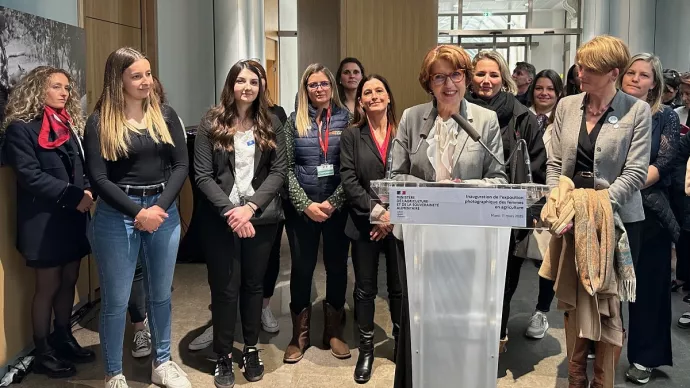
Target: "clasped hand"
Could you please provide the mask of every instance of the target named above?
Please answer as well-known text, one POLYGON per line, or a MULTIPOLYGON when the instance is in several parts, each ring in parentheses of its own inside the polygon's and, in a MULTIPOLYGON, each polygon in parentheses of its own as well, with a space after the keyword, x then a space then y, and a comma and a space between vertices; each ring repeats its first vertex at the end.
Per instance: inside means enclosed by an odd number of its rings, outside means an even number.
POLYGON ((305 208, 304 213, 311 219, 316 222, 323 222, 327 220, 333 213, 336 208, 327 200, 320 203, 313 202, 305 208))
POLYGON ((151 233, 157 231, 161 224, 168 218, 168 214, 160 207, 158 205, 154 205, 153 207, 141 209, 135 218, 134 227, 139 230, 144 231, 151 233))
POLYGON ((385 211, 378 219, 380 221, 385 223, 381 224, 377 224, 373 225, 372 229, 370 232, 370 239, 373 241, 378 241, 386 237, 393 229, 393 225, 389 223, 390 219, 390 215, 389 211, 385 211))
POLYGON ((255 236, 255 230, 250 220, 254 214, 253 208, 248 204, 242 206, 236 207, 225 213, 227 219, 227 223, 234 233, 238 234, 239 238, 251 238, 255 236))
POLYGON ((93 196, 91 190, 87 188, 84 192, 83 196, 76 208, 76 210, 82 213, 84 213, 90 210, 94 203, 93 196))

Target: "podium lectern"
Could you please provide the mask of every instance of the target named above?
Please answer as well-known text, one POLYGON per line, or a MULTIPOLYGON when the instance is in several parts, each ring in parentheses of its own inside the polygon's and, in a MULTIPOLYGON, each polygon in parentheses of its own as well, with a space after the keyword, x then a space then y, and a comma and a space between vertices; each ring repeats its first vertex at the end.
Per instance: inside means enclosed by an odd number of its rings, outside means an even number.
POLYGON ((380 180, 371 182, 372 189, 379 197, 379 201, 372 201, 372 209, 377 203, 388 207, 392 224, 396 225, 395 234, 404 240, 410 317, 413 387, 444 388, 448 387, 481 388, 496 387, 498 362, 499 339, 505 278, 511 230, 540 228, 537 220, 549 186, 535 184, 513 185, 487 185, 480 181, 457 184, 444 183, 380 180))

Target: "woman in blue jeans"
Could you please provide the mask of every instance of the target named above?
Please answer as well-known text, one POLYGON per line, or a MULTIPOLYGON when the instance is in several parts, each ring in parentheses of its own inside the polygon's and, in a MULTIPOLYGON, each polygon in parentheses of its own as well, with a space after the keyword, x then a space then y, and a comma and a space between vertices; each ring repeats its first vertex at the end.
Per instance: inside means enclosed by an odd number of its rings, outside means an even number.
POLYGON ((89 237, 98 267, 102 301, 100 324, 100 337, 106 377, 105 388, 128 388, 122 372, 123 344, 127 306, 138 257, 140 253, 147 299, 147 311, 155 356, 153 362, 151 379, 154 384, 171 388, 190 388, 191 384, 179 366, 170 360, 171 314, 171 288, 180 236, 180 223, 179 214, 174 202, 187 176, 188 161, 184 138, 177 115, 170 107, 160 104, 158 95, 154 91, 149 60, 132 48, 121 48, 110 54, 106 63, 103 92, 86 124, 85 149, 89 177, 93 187, 100 197, 89 230, 89 237))

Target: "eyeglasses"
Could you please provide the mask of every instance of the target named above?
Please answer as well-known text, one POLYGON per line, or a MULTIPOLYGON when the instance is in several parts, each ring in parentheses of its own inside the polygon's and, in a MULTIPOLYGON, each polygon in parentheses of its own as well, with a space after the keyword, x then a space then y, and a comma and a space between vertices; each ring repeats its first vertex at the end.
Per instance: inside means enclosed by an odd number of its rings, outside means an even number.
POLYGON ((316 90, 320 87, 325 90, 330 88, 331 85, 329 81, 323 81, 321 82, 314 82, 307 84, 307 87, 311 90, 316 90))
POLYGON ((444 85, 449 77, 453 83, 459 83, 463 81, 465 77, 465 70, 463 69, 449 74, 440 74, 442 73, 432 75, 431 80, 433 84, 437 86, 444 85))

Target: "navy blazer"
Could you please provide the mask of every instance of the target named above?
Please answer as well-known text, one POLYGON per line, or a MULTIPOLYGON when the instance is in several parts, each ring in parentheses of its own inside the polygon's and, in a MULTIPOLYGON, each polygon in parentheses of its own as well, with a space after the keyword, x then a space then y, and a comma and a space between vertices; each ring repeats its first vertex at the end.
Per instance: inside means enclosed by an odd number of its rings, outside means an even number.
POLYGON ((13 168, 17 178, 17 249, 28 260, 64 262, 81 258, 91 252, 86 235, 88 213, 80 213, 76 208, 83 197, 85 188, 90 187, 85 174, 83 154, 79 140, 73 137, 70 141, 55 149, 45 149, 38 145, 38 138, 43 118, 37 118, 29 122, 13 121, 6 130, 5 149, 8 164, 13 168))

